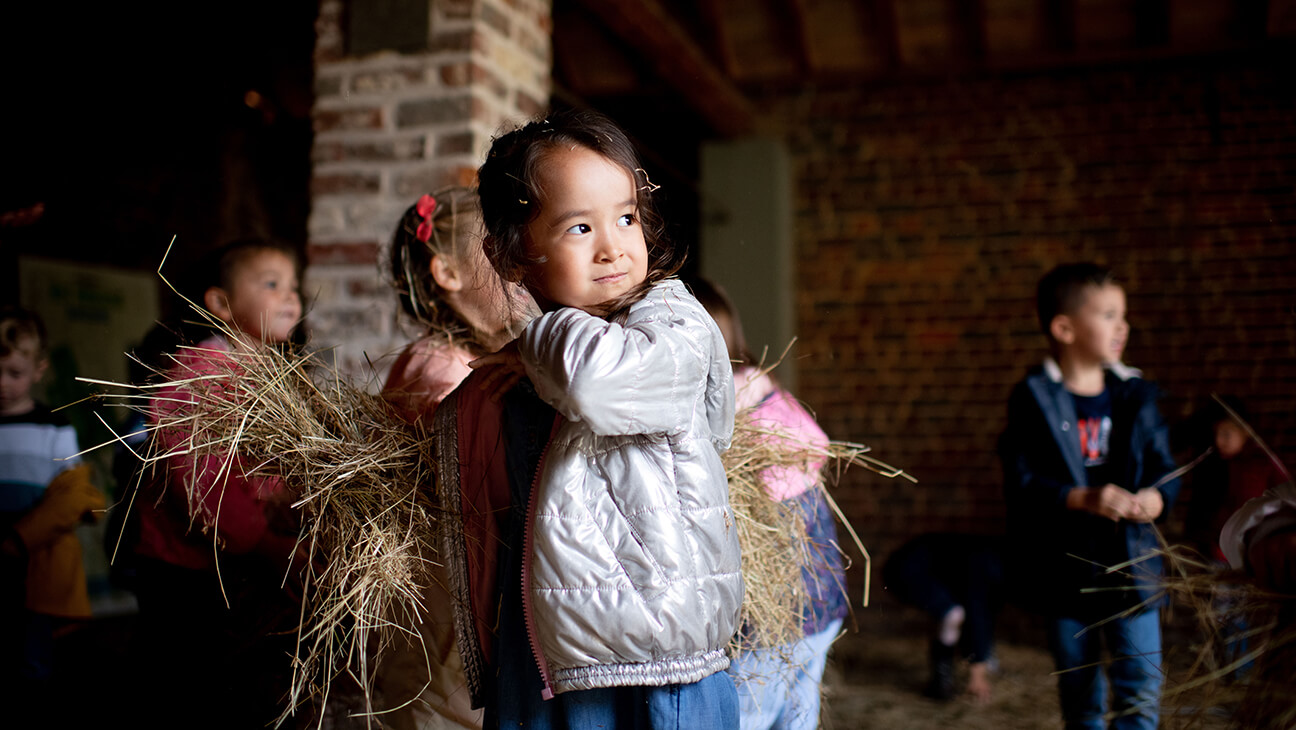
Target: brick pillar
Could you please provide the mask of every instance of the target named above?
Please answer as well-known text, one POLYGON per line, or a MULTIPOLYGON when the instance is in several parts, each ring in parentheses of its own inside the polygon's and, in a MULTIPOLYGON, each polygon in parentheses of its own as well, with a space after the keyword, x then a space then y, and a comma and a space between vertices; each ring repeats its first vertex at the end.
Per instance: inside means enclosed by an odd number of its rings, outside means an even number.
POLYGON ((415 336, 398 322, 396 299, 382 271, 392 233, 403 211, 422 194, 449 184, 471 184, 492 136, 504 125, 541 112, 548 102, 551 62, 551 0, 427 0, 426 14, 417 2, 394 0, 376 5, 389 15, 374 17, 374 3, 321 0, 317 30, 312 187, 305 283, 314 346, 335 349, 338 367, 345 373, 367 377, 366 358, 378 365, 378 387, 390 356, 415 336), (388 50, 351 52, 378 44, 408 42, 408 24, 388 33, 391 22, 427 22, 426 44, 416 30, 413 53, 388 50))

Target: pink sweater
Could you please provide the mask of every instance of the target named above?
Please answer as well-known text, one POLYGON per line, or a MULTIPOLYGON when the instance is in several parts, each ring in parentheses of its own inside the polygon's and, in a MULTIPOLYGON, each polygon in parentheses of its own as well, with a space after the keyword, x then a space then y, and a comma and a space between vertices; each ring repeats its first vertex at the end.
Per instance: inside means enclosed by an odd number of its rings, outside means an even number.
MULTIPOLYGON (((795 447, 822 449, 827 447, 829 439, 810 414, 789 392, 778 386, 768 374, 760 374, 755 367, 746 366, 735 369, 734 378, 737 408, 739 412, 750 409, 752 421, 778 433, 769 437, 781 439, 795 447)), ((771 500, 781 501, 798 496, 819 482, 826 458, 808 458, 806 462, 796 467, 771 467, 761 473, 771 500)))
MULTIPOLYGON (((186 452, 191 439, 202 439, 202 424, 183 424, 156 430, 157 447, 174 455, 158 463, 157 481, 165 482, 136 503, 140 520, 139 554, 190 569, 215 569, 217 548, 231 554, 250 553, 270 530, 271 519, 277 511, 287 514, 286 504, 276 499, 284 488, 279 480, 247 475, 245 465, 230 454, 210 454, 198 457, 186 452)), ((231 346, 223 337, 215 336, 176 354, 176 364, 167 375, 173 383, 160 390, 153 399, 151 421, 174 417, 192 407, 198 387, 221 393, 227 389, 228 378, 238 377, 236 362, 228 354, 231 346), (183 384, 177 382, 207 376, 220 377, 183 384)))
POLYGON ((465 349, 446 342, 444 338, 428 336, 409 344, 392 365, 382 395, 399 408, 406 420, 412 422, 420 418, 429 419, 436 406, 472 372, 467 363, 475 358, 465 349))

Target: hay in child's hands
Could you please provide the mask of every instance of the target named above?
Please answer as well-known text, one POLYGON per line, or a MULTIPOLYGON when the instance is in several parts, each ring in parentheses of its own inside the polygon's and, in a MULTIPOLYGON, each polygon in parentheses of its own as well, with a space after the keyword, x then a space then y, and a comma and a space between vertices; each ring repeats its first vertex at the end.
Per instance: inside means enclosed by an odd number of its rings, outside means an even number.
MULTIPOLYGON (((916 482, 910 474, 867 456, 868 446, 837 441, 816 444, 797 437, 767 418, 754 418, 752 409, 739 410, 730 447, 722 456, 729 484, 730 502, 736 519, 741 552, 745 594, 741 614, 742 632, 730 643, 729 652, 735 656, 747 650, 785 648, 804 637, 803 622, 810 604, 803 569, 815 563, 819 551, 842 549, 837 545, 821 545, 810 539, 801 506, 793 501, 774 501, 766 488, 765 479, 771 469, 787 469, 808 473, 821 468, 824 478, 814 486, 833 509, 843 527, 853 539, 865 561, 865 587, 863 605, 868 606, 869 554, 826 490, 826 481, 836 481, 844 469, 854 464, 887 477, 899 477, 916 482)), ((846 585, 826 587, 845 593, 846 585)))
MULTIPOLYGON (((431 440, 420 425, 408 425, 386 401, 349 384, 324 367, 314 367, 312 356, 289 354, 252 342, 239 332, 217 326, 231 346, 223 373, 186 380, 165 380, 140 387, 119 401, 154 413, 159 419, 150 429, 181 429, 187 438, 169 453, 157 449, 141 457, 156 469, 165 469, 167 458, 218 456, 228 469, 244 469, 250 474, 280 478, 286 487, 301 523, 298 546, 308 560, 300 578, 303 603, 292 682, 281 722, 309 700, 326 701, 334 678, 352 676, 368 697, 375 661, 397 634, 418 634, 421 588, 430 584, 436 552, 438 515, 434 499, 435 464, 431 440), (148 406, 153 393, 166 388, 179 388, 192 402, 170 416, 148 406)), ((196 525, 219 523, 219 513, 195 521, 196 525)), ((191 493, 190 508, 200 501, 191 493)))

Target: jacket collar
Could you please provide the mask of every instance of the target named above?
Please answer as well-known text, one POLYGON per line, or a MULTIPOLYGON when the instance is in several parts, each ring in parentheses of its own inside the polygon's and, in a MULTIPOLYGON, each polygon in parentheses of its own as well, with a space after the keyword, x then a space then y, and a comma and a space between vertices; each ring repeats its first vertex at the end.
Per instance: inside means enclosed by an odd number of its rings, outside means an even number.
MULTIPOLYGON (((1123 381, 1133 378, 1141 377, 1142 373, 1139 369, 1126 365, 1121 362, 1117 361, 1103 365, 1105 369, 1123 381)), ((1046 357, 1042 365, 1043 371, 1047 378, 1054 383, 1062 383, 1062 373, 1056 360, 1051 357, 1046 357)))

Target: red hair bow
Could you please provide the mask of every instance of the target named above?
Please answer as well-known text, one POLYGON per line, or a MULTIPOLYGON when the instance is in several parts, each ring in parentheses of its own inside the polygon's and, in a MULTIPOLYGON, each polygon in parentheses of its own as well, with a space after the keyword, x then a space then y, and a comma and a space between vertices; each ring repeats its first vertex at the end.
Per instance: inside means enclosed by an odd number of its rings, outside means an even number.
POLYGON ((417 239, 422 242, 426 243, 430 240, 433 230, 433 226, 431 218, 437 206, 437 201, 430 195, 424 194, 417 202, 415 208, 418 215, 423 219, 415 233, 417 239))

